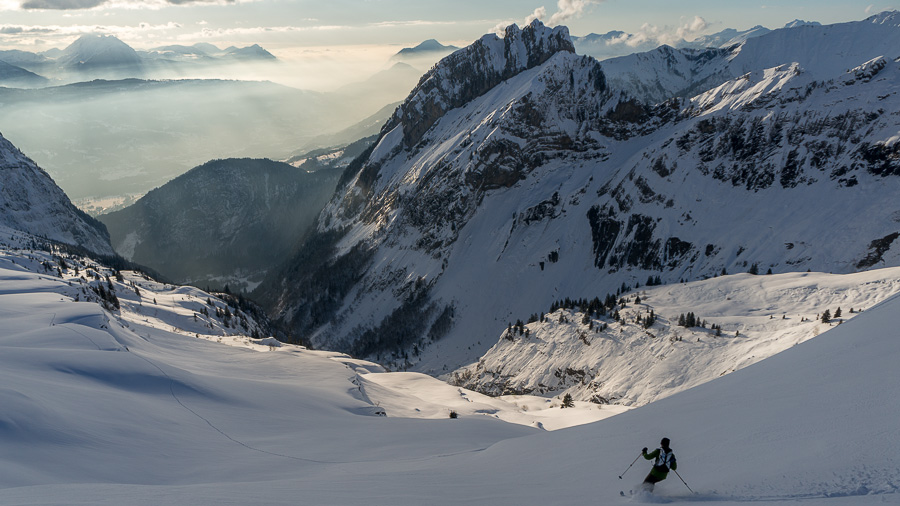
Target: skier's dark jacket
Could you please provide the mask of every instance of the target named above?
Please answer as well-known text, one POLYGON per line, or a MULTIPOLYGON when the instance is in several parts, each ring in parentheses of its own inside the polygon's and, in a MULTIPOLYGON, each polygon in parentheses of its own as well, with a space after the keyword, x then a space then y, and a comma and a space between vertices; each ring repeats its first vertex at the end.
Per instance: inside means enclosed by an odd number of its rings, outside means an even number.
POLYGON ((657 482, 665 479, 670 469, 677 470, 677 464, 674 453, 671 449, 667 451, 661 448, 659 448, 649 453, 643 453, 644 458, 648 460, 655 460, 654 464, 647 478, 653 478, 657 482))

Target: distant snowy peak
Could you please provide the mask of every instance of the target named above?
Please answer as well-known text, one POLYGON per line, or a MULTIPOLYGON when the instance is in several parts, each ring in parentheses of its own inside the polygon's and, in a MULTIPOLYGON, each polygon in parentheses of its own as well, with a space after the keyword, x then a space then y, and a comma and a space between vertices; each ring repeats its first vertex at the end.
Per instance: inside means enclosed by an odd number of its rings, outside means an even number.
POLYGON ((785 24, 783 28, 794 28, 804 26, 821 26, 821 23, 817 22, 811 22, 799 19, 795 19, 795 20, 785 24))
POLYGON ((76 246, 104 255, 114 255, 106 228, 101 224, 74 206, 64 192, 55 183, 49 175, 0 134, 0 224, 19 231, 76 246))
POLYGON ((235 47, 234 46, 227 48, 224 52, 226 56, 240 60, 276 60, 277 58, 268 51, 257 44, 252 44, 254 45, 241 48, 235 47))
POLYGON ((734 37, 746 39, 737 44, 723 43, 720 48, 703 50, 688 48, 675 49, 668 46, 662 46, 652 51, 604 60, 602 64, 611 87, 618 88, 645 103, 659 103, 674 97, 689 98, 749 73, 796 63, 813 79, 826 80, 837 78, 847 70, 879 56, 894 58, 900 55, 900 15, 896 12, 885 12, 862 21, 827 25, 799 22, 788 23, 788 27, 750 37, 748 32, 734 37))
POLYGON ((711 35, 703 36, 699 37, 688 43, 683 47, 696 48, 727 48, 744 42, 749 39, 761 36, 771 32, 771 29, 758 25, 747 30, 741 31, 734 29, 727 29, 711 35))
POLYGON ((273 61, 278 60, 273 54, 257 44, 244 47, 231 46, 223 50, 213 44, 205 43, 198 43, 190 46, 178 45, 171 45, 156 47, 142 54, 148 57, 182 61, 201 60, 208 62, 237 60, 244 61, 273 61))
POLYGON ((507 27, 503 39, 494 34, 487 34, 469 46, 446 57, 423 77, 404 103, 398 108, 393 117, 383 128, 383 135, 402 124, 403 142, 406 147, 414 146, 434 123, 449 110, 459 107, 482 95, 503 81, 531 68, 541 65, 558 52, 574 53, 575 50, 566 27, 549 28, 536 20, 522 29, 514 24, 507 27))
POLYGON ((83 35, 64 50, 57 60, 60 64, 82 70, 93 69, 101 67, 139 67, 141 63, 141 58, 134 49, 117 38, 111 35, 83 35))

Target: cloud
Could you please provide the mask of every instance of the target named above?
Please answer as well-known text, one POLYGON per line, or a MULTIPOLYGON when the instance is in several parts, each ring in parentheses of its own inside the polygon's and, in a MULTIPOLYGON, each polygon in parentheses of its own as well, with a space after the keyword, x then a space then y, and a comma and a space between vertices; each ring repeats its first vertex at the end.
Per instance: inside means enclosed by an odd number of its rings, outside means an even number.
MULTIPOLYGON (((546 18, 547 12, 545 7, 542 6, 535 9, 531 14, 524 18, 523 25, 527 25, 536 20, 542 20, 546 18)), ((493 33, 500 37, 504 37, 507 27, 518 22, 514 20, 505 20, 494 25, 489 31, 489 33, 493 33)))
MULTIPOLYGON (((445 21, 423 20, 404 20, 400 21, 385 21, 370 23, 368 26, 379 28, 410 27, 408 26, 424 26, 447 25, 454 25, 458 23, 455 21, 445 21)), ((317 20, 311 19, 312 22, 317 20)))
POLYGON ((57 29, 37 26, 38 27, 32 27, 12 25, 0 26, 0 34, 5 35, 20 35, 43 34, 50 34, 57 33, 57 29))
POLYGON ((30 36, 41 35, 62 40, 70 40, 75 37, 86 34, 112 34, 120 38, 135 38, 147 33, 171 30, 182 28, 181 24, 173 22, 162 24, 139 23, 135 26, 97 25, 74 25, 70 26, 50 25, 36 25, 32 26, 22 25, 0 25, 0 35, 13 39, 22 39, 30 36))
POLYGON ((108 0, 27 0, 20 6, 26 10, 69 10, 88 9, 96 7, 106 2, 108 0))
POLYGON ((545 7, 542 6, 535 9, 534 12, 525 19, 525 24, 529 24, 533 21, 537 19, 538 20, 543 20, 546 16, 547 12, 545 7))
POLYGON ((695 16, 692 20, 678 28, 675 33, 678 38, 688 40, 692 40, 699 35, 709 27, 709 25, 706 20, 699 16, 695 16))
POLYGON ((558 0, 557 5, 558 11, 552 15, 548 23, 548 24, 553 25, 559 24, 573 18, 579 17, 583 14, 586 7, 592 4, 600 3, 601 0, 558 0))
POLYGON ((633 48, 648 46, 655 46, 665 44, 675 46, 684 40, 693 40, 709 28, 709 24, 703 17, 696 16, 680 26, 674 28, 669 26, 662 27, 648 23, 644 23, 637 32, 630 34, 626 33, 608 41, 607 45, 611 46, 623 44, 633 48))
POLYGON ((168 6, 201 5, 225 5, 245 2, 254 0, 23 0, 20 7, 25 10, 80 10, 104 8, 136 9, 145 9, 156 10, 168 6))

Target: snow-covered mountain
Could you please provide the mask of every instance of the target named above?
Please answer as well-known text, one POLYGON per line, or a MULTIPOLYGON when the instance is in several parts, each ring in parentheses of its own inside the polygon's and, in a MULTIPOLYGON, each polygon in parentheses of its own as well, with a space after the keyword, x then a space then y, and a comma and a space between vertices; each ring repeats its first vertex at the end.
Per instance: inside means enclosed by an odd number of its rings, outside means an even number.
POLYGON ((871 45, 849 48, 833 41, 887 39, 900 33, 890 14, 857 23, 786 29, 747 41, 735 59, 777 63, 777 47, 802 47, 803 62, 786 61, 719 84, 707 93, 654 105, 635 100, 629 87, 618 89, 604 63, 574 54, 566 32, 535 23, 523 29, 510 28, 504 39, 488 36, 442 60, 421 82, 384 128, 376 145, 353 164, 319 220, 317 233, 296 258, 257 293, 304 340, 436 374, 476 361, 494 343, 509 321, 544 310, 561 297, 590 299, 658 277, 665 283, 747 271, 782 273, 811 270, 842 273, 900 264, 897 193, 897 118, 888 112, 900 108, 895 88, 900 72, 899 54, 870 59, 871 45), (762 43, 775 44, 767 57, 762 43))
MULTIPOLYGON (((763 26, 759 25, 745 30, 739 30, 732 28, 727 28, 716 33, 699 36, 689 41, 679 37, 675 40, 670 36, 663 37, 665 44, 656 33, 628 33, 618 30, 610 31, 604 34, 591 33, 585 36, 573 36, 572 40, 578 53, 588 55, 600 60, 621 57, 639 53, 652 51, 663 45, 667 45, 679 49, 726 49, 743 43, 750 39, 764 35, 773 31, 763 26)), ((806 25, 819 27, 820 23, 803 21, 798 19, 786 24, 783 28, 793 28, 806 25)))
POLYGON ((68 71, 91 74, 92 76, 103 75, 125 75, 129 77, 141 77, 144 71, 142 59, 135 50, 114 36, 110 35, 87 34, 80 37, 62 51, 56 62, 59 66, 68 71))
MULTIPOLYGON (((726 29, 716 33, 699 37, 678 47, 686 47, 698 49, 711 48, 728 48, 746 41, 751 38, 761 36, 771 32, 771 29, 758 25, 746 30, 726 29)), ((785 27, 799 26, 796 22, 786 25, 785 27)))
MULTIPOLYGON (((262 64, 279 62, 276 57, 258 44, 242 47, 230 46, 224 50, 211 44, 199 43, 191 46, 179 45, 168 45, 145 50, 136 50, 113 35, 88 34, 80 37, 67 47, 36 53, 18 50, 0 50, 0 61, 16 66, 36 74, 53 78, 58 83, 69 83, 93 79, 158 78, 177 78, 187 76, 196 77, 193 73, 237 63, 242 64, 255 63, 262 64)), ((44 86, 47 82, 34 84, 6 83, 7 86, 27 87, 44 86)))
POLYGON ((578 53, 594 57, 599 60, 604 60, 610 58, 625 56, 633 53, 651 51, 659 46, 659 42, 655 39, 646 39, 618 30, 614 30, 603 34, 590 33, 584 36, 572 36, 573 45, 578 53))
POLYGON ((231 46, 225 49, 221 49, 213 44, 205 43, 198 43, 190 46, 176 44, 156 47, 144 52, 138 52, 141 57, 149 59, 161 59, 177 61, 207 63, 224 62, 229 60, 258 61, 270 61, 278 59, 268 51, 257 44, 244 47, 231 46))
POLYGON ((290 254, 308 229, 333 192, 343 167, 326 168, 312 172, 281 162, 259 159, 227 159, 212 161, 197 167, 153 190, 129 207, 98 217, 107 227, 117 252, 127 259, 152 268, 175 282, 222 288, 227 285, 235 291, 252 291, 271 266, 290 254))
POLYGON ((728 80, 738 78, 748 73, 796 63, 814 79, 825 81, 837 78, 844 72, 874 58, 894 56, 900 40, 900 12, 888 11, 860 21, 828 25, 821 25, 797 22, 780 29, 746 39, 737 44, 728 44, 714 48, 698 48, 690 47, 679 49, 664 45, 652 51, 605 60, 602 65, 611 87, 617 88, 646 103, 658 103, 673 97, 691 97, 708 90, 728 80))
POLYGON ((50 176, 0 134, 0 201, 0 225, 55 241, 84 248, 94 253, 110 256, 114 255, 105 226, 75 207, 64 192, 58 187, 50 176))
POLYGON ((510 324, 490 350, 475 363, 450 374, 450 383, 493 396, 530 394, 557 397, 569 395, 578 400, 625 405, 645 405, 753 364, 830 330, 900 292, 900 267, 849 274, 794 273, 766 275, 736 274, 701 281, 646 287, 617 297, 613 293, 600 301, 561 301, 542 312, 510 324))
POLYGON ((250 46, 242 47, 230 46, 223 51, 223 56, 237 60, 252 61, 273 61, 278 59, 264 48, 257 44, 254 44, 250 46))

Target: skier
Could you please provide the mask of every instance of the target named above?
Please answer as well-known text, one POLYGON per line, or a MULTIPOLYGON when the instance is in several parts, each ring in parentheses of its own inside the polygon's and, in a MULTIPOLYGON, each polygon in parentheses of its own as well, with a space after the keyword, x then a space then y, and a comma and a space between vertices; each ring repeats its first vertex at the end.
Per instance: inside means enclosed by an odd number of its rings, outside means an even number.
POLYGON ((648 492, 652 492, 654 488, 655 483, 666 479, 669 470, 677 470, 677 465, 676 460, 673 452, 669 446, 670 442, 669 438, 662 438, 660 443, 661 447, 648 454, 646 446, 642 450, 642 455, 647 460, 654 460, 654 465, 642 484, 642 488, 648 492))

